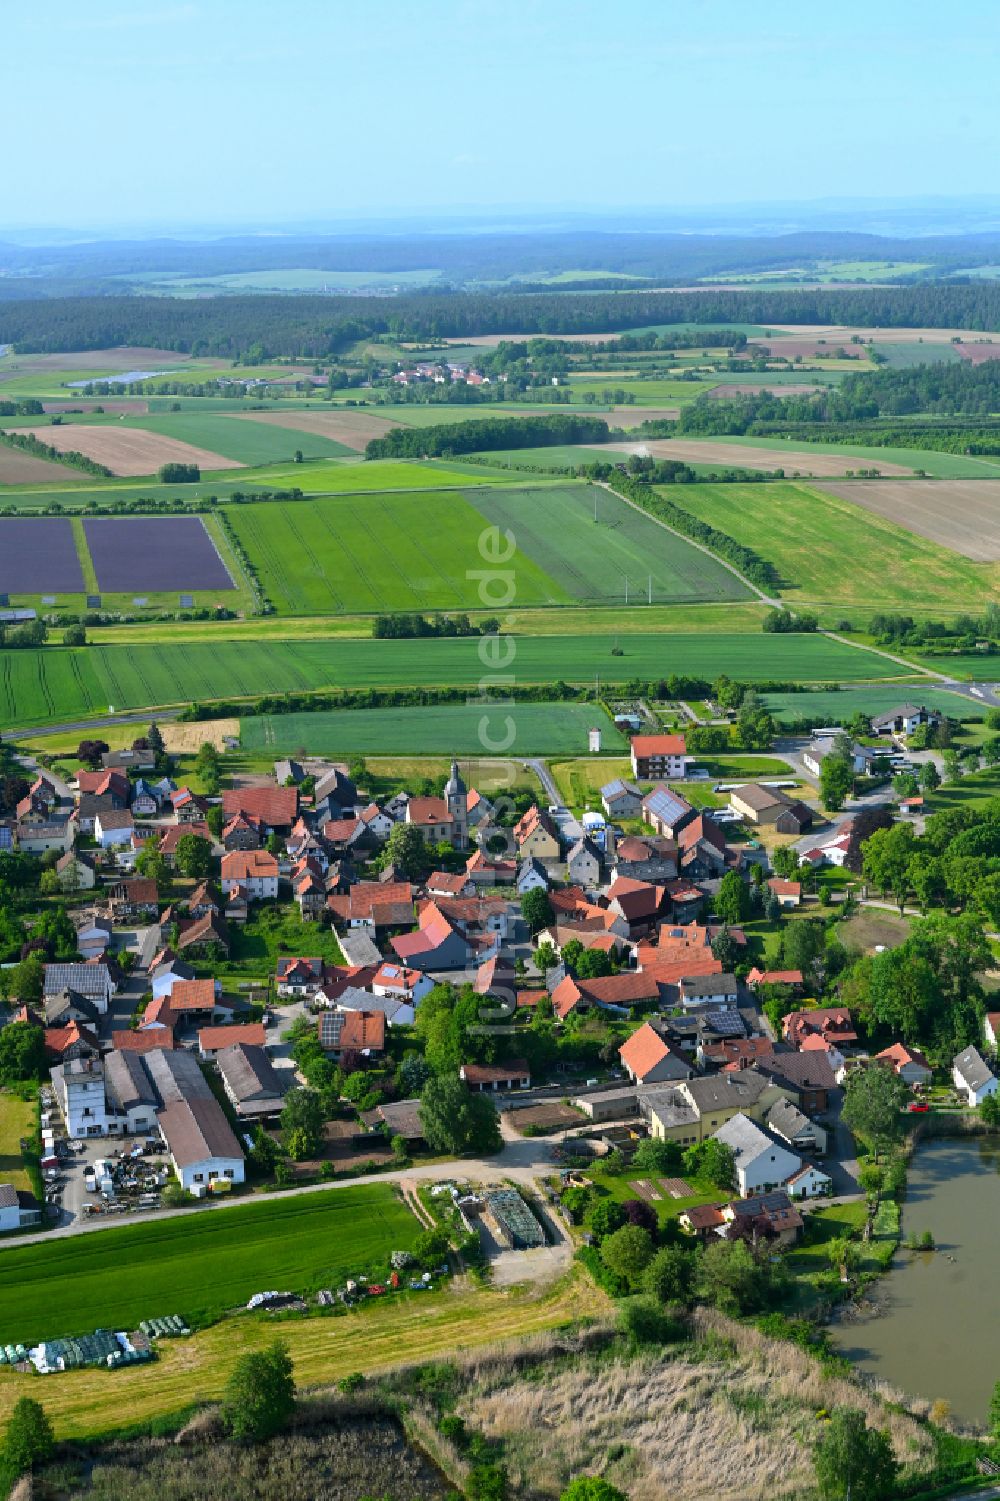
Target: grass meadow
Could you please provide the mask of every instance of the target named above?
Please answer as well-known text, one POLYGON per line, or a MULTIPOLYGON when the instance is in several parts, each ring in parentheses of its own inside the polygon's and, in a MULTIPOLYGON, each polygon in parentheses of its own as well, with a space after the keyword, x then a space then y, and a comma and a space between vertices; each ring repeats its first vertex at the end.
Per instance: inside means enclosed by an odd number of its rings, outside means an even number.
POLYGON ((489 521, 513 534, 521 551, 529 556, 572 598, 582 602, 625 602, 626 588, 631 590, 630 599, 647 600, 650 587, 654 604, 749 599, 751 591, 723 565, 614 495, 592 486, 575 485, 532 491, 484 491, 476 502, 489 521))
POLYGON ((804 693, 768 693, 763 695, 767 707, 779 723, 791 724, 801 718, 814 719, 822 715, 830 725, 837 724, 859 712, 869 716, 888 711, 904 700, 911 700, 945 713, 954 718, 983 717, 986 709, 974 699, 951 692, 933 683, 909 684, 905 689, 893 685, 848 687, 839 691, 816 690, 804 693))
MULTIPOLYGON (((58 647, 0 652, 0 731, 98 716, 113 708, 115 712, 184 703, 343 687, 352 689, 413 686, 476 687, 485 672, 474 637, 391 641, 349 639, 170 642, 157 643, 72 649, 58 647)), ((861 682, 901 676, 902 669, 886 657, 818 635, 765 636, 712 634, 593 635, 518 637, 510 669, 520 683, 566 682, 604 685, 672 675, 697 675, 710 681, 723 673, 742 681, 861 682)))
POLYGON ((244 751, 294 755, 303 746, 310 755, 343 756, 366 753, 424 755, 475 754, 483 752, 482 721, 488 715, 487 734, 492 738, 504 737, 508 713, 516 735, 505 751, 514 756, 586 753, 590 728, 600 728, 604 750, 623 750, 626 742, 603 708, 595 705, 572 703, 519 703, 507 708, 486 709, 478 704, 446 705, 249 717, 241 721, 241 743, 244 751))
MULTIPOLYGON (((264 592, 280 613, 411 611, 429 608, 470 608, 482 604, 476 571, 485 568, 479 542, 489 523, 477 507, 478 495, 430 491, 417 494, 390 493, 328 497, 307 502, 271 503, 231 508, 228 514, 233 529, 254 564, 264 592)), ((507 566, 515 570, 519 602, 538 605, 570 603, 573 595, 549 577, 522 546, 507 566)))
MULTIPOLYGON (((931 478, 987 478, 1000 476, 1000 459, 978 458, 919 448, 867 446, 838 442, 805 442, 778 437, 754 437, 750 440, 754 447, 788 451, 789 447, 810 452, 844 455, 861 461, 856 467, 878 468, 880 464, 894 464, 916 470, 921 469, 931 478)), ((741 436, 715 436, 711 441, 726 444, 747 444, 748 438, 741 436)))
POLYGON ((5 1343, 88 1333, 98 1326, 133 1330, 142 1319, 178 1312, 192 1324, 207 1324, 246 1301, 253 1292, 273 1288, 305 1292, 336 1285, 349 1275, 383 1270, 393 1249, 407 1249, 421 1227, 389 1185, 369 1184, 207 1211, 23 1246, 12 1245, 0 1252, 0 1335, 5 1343))
MULTIPOLYGON (((959 607, 1000 588, 1000 566, 976 563, 842 499, 799 482, 686 486, 679 502, 694 515, 752 547, 777 568, 781 577, 780 594, 793 604, 929 611, 959 607)), ((672 498, 673 490, 668 486, 662 492, 672 498)))
POLYGON ((179 412, 126 417, 123 425, 142 429, 178 439, 250 466, 293 462, 296 450, 301 450, 307 460, 354 456, 355 451, 343 444, 319 434, 294 431, 277 425, 253 422, 221 413, 179 412))

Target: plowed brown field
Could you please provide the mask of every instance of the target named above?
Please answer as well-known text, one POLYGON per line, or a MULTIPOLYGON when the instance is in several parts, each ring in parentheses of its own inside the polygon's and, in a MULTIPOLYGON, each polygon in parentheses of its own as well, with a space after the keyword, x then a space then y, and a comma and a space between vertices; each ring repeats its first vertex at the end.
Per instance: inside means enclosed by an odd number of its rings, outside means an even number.
POLYGON ((106 466, 117 476, 144 476, 153 474, 163 464, 170 462, 197 464, 203 470, 218 470, 245 467, 237 461, 169 437, 139 429, 114 426, 90 426, 82 425, 50 426, 19 430, 25 432, 34 432, 35 436, 62 452, 77 451, 106 466))
POLYGON ((1000 480, 910 480, 903 484, 877 480, 826 484, 822 488, 858 505, 870 512, 977 562, 1000 561, 1000 480))
MULTIPOLYGON (((29 485, 73 482, 74 474, 73 470, 57 462, 35 456, 0 444, 0 485, 29 485)), ((74 476, 83 479, 82 473, 74 476)))
MULTIPOLYGON (((716 443, 709 440, 655 439, 640 443, 621 444, 620 449, 631 454, 643 450, 658 459, 675 459, 685 462, 715 465, 721 468, 740 468, 770 471, 781 467, 786 475, 797 473, 804 475, 838 477, 869 462, 856 457, 791 449, 770 449, 741 444, 716 443)), ((885 475, 903 476, 912 474, 913 470, 879 460, 877 467, 885 475)))
POLYGON ((390 419, 378 415, 349 411, 281 411, 234 413, 239 419, 278 426, 290 430, 322 436, 362 452, 369 440, 383 436, 390 430, 401 425, 401 419, 390 419))

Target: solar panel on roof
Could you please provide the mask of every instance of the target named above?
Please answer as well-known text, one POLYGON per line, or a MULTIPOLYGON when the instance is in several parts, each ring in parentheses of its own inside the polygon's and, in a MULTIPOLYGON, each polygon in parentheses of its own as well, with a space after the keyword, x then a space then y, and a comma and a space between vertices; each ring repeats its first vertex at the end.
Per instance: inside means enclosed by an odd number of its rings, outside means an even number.
POLYGON ((102 605, 102 597, 99 595, 95 595, 87 594, 87 609, 100 609, 102 605))
POLYGON ((188 609, 193 607, 194 603, 193 596, 189 594, 181 594, 179 597, 179 602, 180 608, 188 609))

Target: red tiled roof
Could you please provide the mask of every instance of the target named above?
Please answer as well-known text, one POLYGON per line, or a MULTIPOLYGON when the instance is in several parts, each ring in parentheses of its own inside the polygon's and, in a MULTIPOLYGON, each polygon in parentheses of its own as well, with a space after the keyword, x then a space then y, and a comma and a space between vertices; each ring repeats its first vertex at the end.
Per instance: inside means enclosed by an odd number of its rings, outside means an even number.
POLYGON ((339 1045, 342 1051, 384 1051, 386 1021, 384 1012, 352 1011, 344 1013, 339 1045))
POLYGON ((467 873, 451 873, 438 871, 431 874, 425 883, 428 891, 433 890, 446 896, 461 897, 465 889, 467 881, 467 873))
POLYGON ((784 896, 801 897, 801 882, 772 877, 767 882, 768 887, 777 896, 784 896))
POLYGON ((165 855, 171 855, 175 853, 177 844, 180 839, 188 835, 195 835, 212 843, 213 836, 206 822, 197 821, 183 825, 172 825, 165 829, 159 843, 159 852, 165 855))
POLYGON ((75 1020, 62 1027, 44 1029, 44 1045, 48 1055, 61 1057, 69 1048, 82 1041, 96 1052, 99 1046, 97 1037, 90 1029, 82 1027, 75 1020))
POLYGON ((179 981, 172 987, 169 999, 170 1010, 176 1013, 213 1008, 215 1003, 215 983, 212 978, 179 981))
POLYGON ((296 818, 298 803, 298 793, 295 787, 288 788, 269 785, 226 790, 223 794, 223 807, 227 818, 241 813, 257 819, 270 827, 292 825, 296 818))
POLYGON ((237 850, 223 854, 221 862, 221 875, 223 880, 244 882, 252 878, 276 878, 280 872, 277 857, 265 850, 237 850))
POLYGON ((645 1023, 626 1040, 619 1050, 619 1056, 625 1068, 640 1081, 671 1052, 670 1047, 649 1023, 645 1023))
POLYGON ((755 967, 747 975, 747 983, 752 987, 761 984, 803 985, 803 979, 801 970, 771 970, 765 971, 755 967))
POLYGON ((409 799, 406 817, 408 823, 421 825, 444 824, 450 825, 453 820, 447 803, 444 799, 435 797, 418 797, 409 799))
POLYGON ((530 1079, 530 1068, 525 1059, 515 1059, 506 1063, 491 1065, 480 1065, 472 1063, 462 1064, 461 1074, 466 1083, 484 1084, 499 1083, 512 1079, 530 1079))
POLYGON ((126 1051, 144 1053, 157 1049, 174 1050, 175 1046, 174 1030, 172 1026, 164 1026, 141 1030, 117 1030, 112 1033, 112 1046, 117 1051, 126 1051))
POLYGON ((638 758, 646 758, 668 756, 683 756, 686 752, 686 742, 683 735, 673 734, 664 734, 660 735, 634 735, 631 740, 632 750, 638 758))
POLYGON ((261 1022, 201 1028, 198 1033, 198 1041, 201 1051, 216 1051, 233 1044, 241 1044, 264 1047, 267 1041, 266 1030, 261 1022))
POLYGON ((926 1058, 920 1051, 911 1048, 900 1042, 896 1042, 889 1047, 876 1054, 876 1059, 885 1061, 892 1064, 893 1068, 898 1072, 900 1067, 908 1063, 914 1063, 924 1068, 931 1068, 926 1058))

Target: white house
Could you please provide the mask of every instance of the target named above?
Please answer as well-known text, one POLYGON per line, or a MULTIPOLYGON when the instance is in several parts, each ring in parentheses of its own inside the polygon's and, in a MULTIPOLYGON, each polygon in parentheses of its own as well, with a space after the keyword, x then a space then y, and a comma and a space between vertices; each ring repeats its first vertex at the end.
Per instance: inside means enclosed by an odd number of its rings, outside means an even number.
POLYGON ((601 873, 601 854, 591 839, 585 835, 571 847, 566 858, 568 877, 571 883, 593 888, 599 880, 601 873))
POLYGON ((529 856, 519 864, 515 885, 518 895, 523 895, 527 892, 534 889, 549 890, 549 880, 547 872, 541 860, 534 856, 529 856))
POLYGON ((157 1113, 157 1121, 178 1179, 184 1189, 197 1195, 203 1194, 219 1181, 231 1184, 242 1184, 245 1176, 244 1155, 218 1102, 213 1098, 186 1098, 172 1101, 157 1113))
POLYGON ((737 1183, 741 1196, 760 1191, 767 1191, 779 1187, 802 1168, 802 1159, 770 1135, 747 1116, 737 1113, 713 1134, 715 1139, 730 1147, 734 1154, 737 1183))
POLYGON ((20 1195, 13 1185, 8 1183, 0 1183, 0 1232, 6 1232, 40 1224, 41 1220, 41 1210, 37 1207, 23 1207, 21 1202, 23 1197, 31 1204, 31 1195, 20 1195))
POLYGON ((794 1198, 809 1198, 830 1195, 833 1185, 831 1177, 814 1164, 806 1164, 789 1178, 785 1186, 790 1196, 794 1198))
POLYGON ((51 1078, 58 1103, 70 1138, 102 1136, 108 1133, 108 1118, 106 1108, 104 1070, 100 1060, 88 1057, 78 1057, 56 1066, 51 1070, 51 1078))
POLYGON ((223 855, 221 863, 221 884, 224 895, 228 896, 236 890, 242 890, 249 901, 274 900, 278 897, 279 875, 279 866, 277 858, 265 850, 237 850, 223 855))
POLYGON ((177 959, 171 959, 161 964, 153 971, 150 982, 150 987, 154 1001, 169 998, 175 985, 180 982, 192 980, 196 977, 194 969, 189 965, 177 959))
POLYGON ((94 835, 96 842, 104 848, 128 845, 132 842, 134 822, 131 812, 124 810, 103 810, 95 816, 94 835))
POLYGON ((997 1051, 1000 1034, 1000 1012, 989 1012, 984 1019, 984 1033, 988 1046, 993 1052, 997 1051))
POLYGON ((972 1108, 978 1107, 985 1098, 995 1093, 1000 1086, 1000 1082, 991 1071, 976 1048, 970 1046, 953 1059, 953 1082, 958 1093, 966 1098, 968 1105, 972 1108))
POLYGON ((388 962, 380 966, 371 983, 371 990, 374 995, 409 1002, 415 1007, 434 986, 434 981, 424 972, 388 962))

